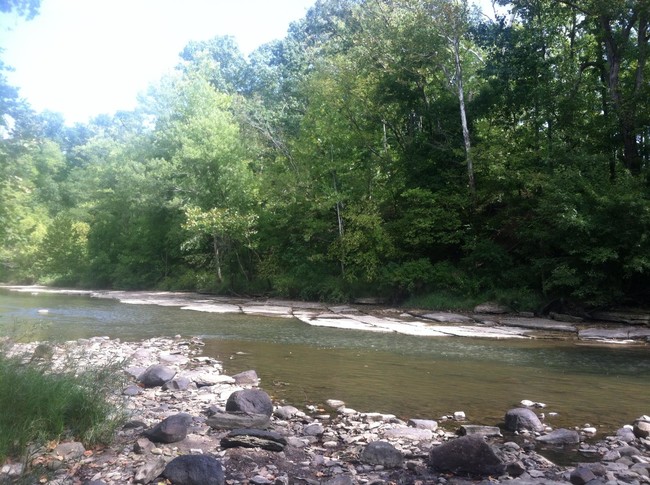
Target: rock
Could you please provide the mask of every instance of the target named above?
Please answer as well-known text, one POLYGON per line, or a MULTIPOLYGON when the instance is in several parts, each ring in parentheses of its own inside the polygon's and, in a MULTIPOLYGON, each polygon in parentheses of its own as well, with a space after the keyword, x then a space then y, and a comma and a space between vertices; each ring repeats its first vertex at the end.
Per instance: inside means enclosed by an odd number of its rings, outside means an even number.
POLYGON ((420 429, 428 429, 434 431, 438 429, 438 422, 434 420, 415 419, 411 419, 408 421, 408 425, 420 429))
POLYGON ((65 461, 78 459, 83 456, 86 450, 82 443, 78 442, 65 442, 57 445, 54 450, 54 455, 60 458, 65 461))
POLYGON ((553 312, 550 312, 549 315, 550 318, 557 321, 571 323, 580 323, 584 321, 583 317, 576 316, 569 314, 553 312))
POLYGON ((588 482, 595 479, 596 477, 592 470, 586 467, 580 466, 572 471, 570 475, 570 482, 574 485, 584 485, 588 482))
POLYGON ((474 323, 474 319, 470 317, 463 315, 446 312, 438 312, 434 313, 428 313, 420 315, 419 316, 424 319, 431 320, 442 323, 474 323))
POLYGON ((650 335, 650 328, 639 328, 626 326, 628 327, 610 328, 612 327, 602 328, 589 328, 581 330, 578 335, 580 339, 587 340, 622 340, 647 339, 650 335))
POLYGON ((340 400, 332 399, 328 399, 326 402, 327 406, 331 407, 333 409, 337 410, 337 409, 345 407, 345 402, 340 400))
POLYGON ((259 384, 260 380, 255 370, 249 370, 237 374, 232 376, 236 384, 240 386, 247 385, 257 386, 259 384))
POLYGON ((597 311, 591 312, 591 317, 596 320, 624 323, 636 325, 650 325, 650 312, 642 310, 630 309, 618 309, 620 310, 604 311, 597 311))
POLYGON ((505 466, 501 459, 497 456, 491 446, 486 443, 482 436, 475 435, 457 438, 433 448, 429 455, 429 464, 434 470, 462 474, 467 474, 475 476, 501 475, 505 471, 505 466))
POLYGON ((128 385, 122 392, 123 395, 128 396, 135 396, 141 393, 143 389, 136 385, 128 385))
POLYGON ((633 431, 634 435, 638 438, 648 438, 650 435, 650 419, 643 419, 649 417, 645 416, 638 419, 634 422, 633 427, 633 431))
POLYGON ((576 431, 563 428, 559 428, 545 435, 540 436, 536 438, 536 441, 547 444, 556 445, 569 445, 576 444, 580 443, 580 434, 576 431))
POLYGON ((301 411, 297 408, 293 406, 288 405, 279 407, 274 410, 274 414, 278 417, 282 419, 291 419, 295 417, 303 417, 306 415, 301 411))
POLYGON ((360 456, 360 462, 372 465, 380 465, 389 468, 396 468, 402 465, 404 458, 401 452, 396 449, 393 445, 385 441, 375 441, 370 443, 365 447, 360 456))
POLYGON ((457 411, 453 413, 454 420, 458 421, 462 421, 466 419, 466 413, 462 411, 457 411))
POLYGON ((636 437, 632 429, 624 427, 617 430, 616 435, 617 438, 622 441, 628 443, 634 440, 636 437))
POLYGON ((459 432, 461 436, 470 435, 480 435, 490 437, 497 437, 501 436, 501 432, 500 428, 491 426, 473 425, 461 425, 459 432))
POLYGON ((175 458, 168 463, 162 474, 175 485, 225 485, 225 475, 220 461, 213 457, 208 455, 183 455, 175 458))
POLYGON ((245 389, 243 390, 233 392, 229 397, 226 403, 226 411, 231 412, 240 412, 256 414, 264 414, 270 417, 273 411, 273 405, 269 396, 267 393, 259 389, 245 389))
POLYGON ((541 431, 545 428, 537 416, 532 410, 525 408, 513 408, 506 412, 505 419, 505 429, 512 432, 526 430, 537 431, 541 431))
POLYGON ((160 456, 156 458, 152 458, 148 460, 136 470, 134 479, 135 483, 141 483, 145 484, 150 482, 160 475, 166 467, 166 460, 160 456))
POLYGON ((511 309, 504 305, 494 302, 485 302, 474 307, 474 313, 483 314, 501 314, 510 313, 511 309))
POLYGON ((145 431, 144 434, 147 438, 154 442, 163 443, 173 443, 183 440, 187 436, 188 428, 192 421, 191 415, 184 413, 180 413, 175 415, 170 416, 149 430, 145 431))
POLYGON ((283 450, 287 443, 286 439, 278 433, 256 429, 237 429, 232 431, 222 438, 220 443, 223 448, 231 448, 236 447, 253 448, 258 447, 270 451, 278 452, 283 450))
POLYGON ((308 425, 303 428, 303 434, 306 436, 319 436, 323 434, 324 433, 324 429, 322 425, 318 423, 313 423, 308 425))
POLYGON ((264 429, 268 427, 270 423, 270 417, 265 414, 246 413, 236 412, 227 412, 225 413, 217 413, 206 420, 206 424, 212 428, 217 429, 224 429, 231 430, 241 428, 259 428, 264 429))
POLYGON ((174 377, 176 373, 174 370, 161 364, 157 364, 149 367, 138 377, 138 381, 142 383, 146 388, 161 386, 174 377))
POLYGON ((570 332, 575 333, 578 329, 574 326, 564 322, 560 322, 551 319, 519 317, 508 317, 500 319, 500 323, 504 325, 520 327, 538 330, 543 330, 565 332, 570 332))
POLYGON ((396 428, 386 429, 384 432, 384 437, 394 439, 406 439, 414 441, 430 441, 433 437, 433 432, 429 429, 425 429, 406 427, 398 427, 396 428))
POLYGON ((137 454, 146 454, 150 452, 155 446, 149 439, 143 437, 138 439, 133 446, 133 451, 137 454))
POLYGON ((526 472, 526 469, 524 464, 519 460, 510 463, 506 466, 506 470, 509 475, 513 477, 517 477, 522 475, 522 474, 526 472))
POLYGON ((186 377, 180 376, 182 377, 177 377, 171 380, 164 383, 162 387, 163 390, 182 391, 188 390, 192 382, 186 377))

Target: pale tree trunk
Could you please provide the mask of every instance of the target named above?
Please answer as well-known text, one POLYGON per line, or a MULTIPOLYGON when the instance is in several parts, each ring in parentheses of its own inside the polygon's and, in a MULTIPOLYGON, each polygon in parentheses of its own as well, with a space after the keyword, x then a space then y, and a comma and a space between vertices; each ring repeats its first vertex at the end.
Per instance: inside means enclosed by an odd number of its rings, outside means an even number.
POLYGON ((474 200, 476 193, 474 172, 472 155, 471 150, 471 142, 466 113, 462 68, 460 56, 460 39, 456 36, 452 41, 453 52, 455 61, 456 79, 456 84, 458 92, 458 97, 461 119, 462 130, 466 157, 466 161, 469 190, 474 200))
POLYGON ((218 240, 217 236, 213 236, 213 248, 215 260, 216 272, 217 279, 219 283, 223 283, 223 279, 222 272, 220 257, 220 249, 218 244, 218 240))

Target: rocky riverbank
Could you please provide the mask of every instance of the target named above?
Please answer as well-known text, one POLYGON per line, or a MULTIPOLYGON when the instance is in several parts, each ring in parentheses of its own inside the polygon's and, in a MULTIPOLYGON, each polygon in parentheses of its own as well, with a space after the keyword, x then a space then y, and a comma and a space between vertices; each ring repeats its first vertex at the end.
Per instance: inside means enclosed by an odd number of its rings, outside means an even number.
MULTIPOLYGON (((519 407, 504 411, 504 423, 470 423, 461 410, 449 416, 403 421, 391 415, 353 410, 336 400, 299 410, 288 403, 274 402, 253 370, 231 376, 223 375, 221 363, 202 355, 202 341, 195 338, 186 339, 179 337, 130 342, 98 337, 59 344, 13 344, 10 353, 46 359, 55 371, 73 360, 78 368, 120 363, 127 381, 122 389, 116 389, 115 399, 123 405, 129 418, 110 447, 86 450, 81 443, 63 442, 39 451, 31 461, 46 465, 53 477, 42 476, 37 483, 64 485, 170 484, 174 485, 249 484, 261 485, 446 484, 507 482, 512 484, 549 483, 633 484, 650 483, 650 417, 644 416, 607 436, 594 437, 595 429, 583 426, 573 429, 550 429, 539 420, 544 404, 523 401, 519 407), (542 456, 547 448, 571 466, 561 466, 542 456)), ((0 483, 10 483, 25 471, 22 463, 6 463, 0 471, 0 483)))
POLYGON ((282 318, 295 318, 306 324, 315 326, 431 337, 462 337, 504 339, 546 338, 557 339, 575 339, 586 343, 631 344, 646 345, 650 340, 650 313, 636 310, 602 311, 576 316, 550 310, 547 315, 541 316, 526 312, 514 313, 501 305, 490 303, 477 306, 474 311, 466 314, 415 309, 389 308, 367 301, 354 305, 328 305, 323 303, 268 299, 259 300, 253 299, 224 297, 185 292, 135 291, 99 291, 62 289, 39 286, 1 286, 7 290, 28 293, 48 293, 85 296, 95 298, 114 299, 127 304, 144 304, 177 307, 185 310, 215 313, 233 313, 282 318))

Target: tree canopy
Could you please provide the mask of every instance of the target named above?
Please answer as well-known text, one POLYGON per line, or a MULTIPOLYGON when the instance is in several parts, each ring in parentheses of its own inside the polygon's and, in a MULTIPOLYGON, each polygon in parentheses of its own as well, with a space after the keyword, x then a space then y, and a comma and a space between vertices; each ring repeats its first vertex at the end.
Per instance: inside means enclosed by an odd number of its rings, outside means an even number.
MULTIPOLYGON (((0 280, 100 287, 181 289, 341 301, 372 294, 396 301, 436 294, 500 300, 517 308, 536 309, 555 298, 590 306, 645 302, 650 298, 650 89, 647 66, 650 8, 646 2, 578 0, 498 0, 510 13, 491 20, 469 7, 466 0, 318 0, 305 17, 291 26, 285 38, 262 46, 246 58, 230 36, 190 43, 180 54, 177 70, 150 87, 134 111, 98 116, 89 123, 67 126, 57 113, 34 113, 4 77, 0 77, 0 280)), ((0 7, 31 16, 35 2, 5 2, 0 7)))

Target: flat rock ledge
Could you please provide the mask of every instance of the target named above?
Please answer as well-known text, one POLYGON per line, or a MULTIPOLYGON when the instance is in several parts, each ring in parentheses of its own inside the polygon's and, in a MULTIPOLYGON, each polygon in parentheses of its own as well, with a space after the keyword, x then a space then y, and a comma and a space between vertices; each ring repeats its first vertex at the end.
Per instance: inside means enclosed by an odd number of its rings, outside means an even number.
MULTIPOLYGON (((305 410, 274 401, 271 416, 239 412, 226 420, 228 399, 237 391, 264 409, 265 397, 255 378, 238 383, 236 377, 223 376, 221 363, 200 354, 204 343, 199 339, 175 337, 129 342, 101 337, 49 345, 52 370, 63 368, 72 358, 81 369, 120 363, 125 379, 123 389, 117 389, 114 398, 123 405, 129 419, 116 434, 114 443, 106 448, 85 449, 81 443, 66 442, 34 452, 31 463, 47 464, 53 472, 39 476, 37 483, 57 485, 208 484, 229 485, 388 485, 392 484, 451 485, 506 483, 513 485, 546 484, 640 485, 650 482, 650 417, 644 416, 598 441, 591 439, 592 429, 537 430, 517 421, 517 431, 490 426, 447 420, 442 428, 435 419, 413 419, 405 422, 392 415, 357 411, 334 399, 305 410), (188 379, 183 386, 145 387, 136 380, 147 369, 161 365, 171 368, 174 381, 188 379), (565 452, 572 466, 559 466, 541 455, 546 441, 552 442, 555 455, 565 452), (152 431, 166 428, 163 439, 152 431), (169 355, 185 357, 170 360, 169 355)), ((26 466, 19 460, 1 465, 0 483, 17 483, 26 466)), ((29 359, 41 344, 14 344, 7 352, 29 359)))
POLYGON ((645 312, 637 310, 604 312, 595 312, 589 320, 551 312, 547 318, 525 313, 514 314, 508 309, 493 303, 478 305, 471 314, 417 310, 405 310, 372 305, 366 303, 354 305, 327 305, 323 303, 270 299, 261 300, 225 297, 186 292, 148 291, 100 291, 63 289, 40 286, 0 286, 7 290, 28 293, 49 293, 109 299, 114 299, 127 304, 145 304, 176 307, 186 310, 216 313, 231 313, 280 318, 295 318, 308 325, 344 329, 433 337, 460 337, 504 339, 553 338, 575 339, 590 343, 623 344, 647 344, 650 340, 650 311, 645 312))

